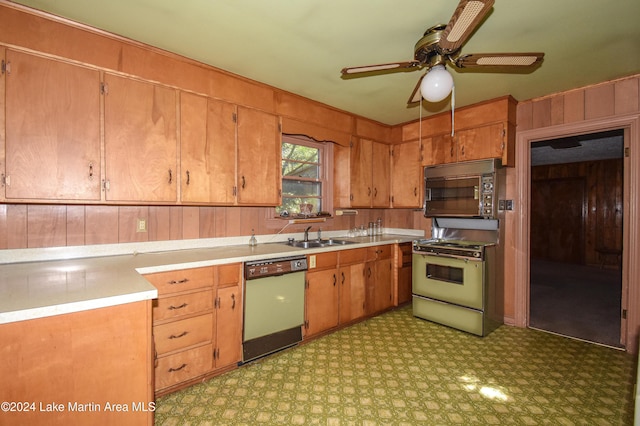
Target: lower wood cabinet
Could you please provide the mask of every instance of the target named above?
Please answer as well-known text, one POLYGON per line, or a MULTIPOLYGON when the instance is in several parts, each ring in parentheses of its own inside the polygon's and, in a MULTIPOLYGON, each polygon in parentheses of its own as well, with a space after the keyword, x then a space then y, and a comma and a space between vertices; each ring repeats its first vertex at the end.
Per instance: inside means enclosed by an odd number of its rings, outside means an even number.
POLYGON ((367 261, 365 267, 366 291, 366 306, 367 314, 372 314, 380 312, 393 306, 393 289, 392 266, 392 245, 382 245, 367 248, 367 261))
POLYGON ((153 425, 153 346, 151 332, 151 299, 119 305, 10 323, 0 324, 1 343, 0 348, 0 375, 2 382, 0 389, 0 400, 22 404, 23 410, 0 412, 0 425, 110 425, 153 425), (46 409, 62 406, 62 411, 51 412, 46 409))
POLYGON ((394 276, 396 282, 395 287, 396 298, 395 305, 397 306, 411 301, 412 293, 412 243, 402 243, 396 245, 395 251, 394 276))
POLYGON ((153 308, 153 331, 155 346, 155 388, 157 396, 180 388, 194 380, 213 375, 219 370, 235 366, 241 360, 242 314, 241 264, 232 264, 157 273, 144 276, 158 288, 159 297, 153 308))
POLYGON ((366 291, 365 268, 366 248, 360 249, 341 250, 339 257, 340 264, 339 273, 340 290, 339 311, 339 320, 340 324, 345 324, 358 319, 364 317, 366 313, 366 291))
POLYGON ((308 263, 317 265, 307 271, 305 306, 305 338, 311 337, 335 328, 388 309, 395 305, 395 281, 392 256, 395 245, 390 244, 364 248, 340 250, 336 252, 322 253, 308 256, 308 263))
POLYGON ((315 268, 309 269, 306 274, 305 297, 305 311, 304 334, 306 338, 338 326, 338 312, 339 294, 337 260, 337 252, 327 252, 308 256, 308 264, 316 264, 315 268))

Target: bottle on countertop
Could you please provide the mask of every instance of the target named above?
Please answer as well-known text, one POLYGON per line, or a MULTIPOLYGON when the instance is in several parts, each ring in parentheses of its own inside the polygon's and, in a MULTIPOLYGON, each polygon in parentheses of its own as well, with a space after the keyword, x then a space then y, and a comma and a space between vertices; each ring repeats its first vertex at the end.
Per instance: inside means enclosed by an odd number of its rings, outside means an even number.
POLYGON ((257 244, 257 238, 256 240, 254 229, 252 229, 252 233, 251 237, 249 241, 249 245, 252 246, 256 246, 257 244))
POLYGON ((381 235, 383 234, 382 229, 382 220, 380 217, 377 219, 376 226, 376 235, 381 235))

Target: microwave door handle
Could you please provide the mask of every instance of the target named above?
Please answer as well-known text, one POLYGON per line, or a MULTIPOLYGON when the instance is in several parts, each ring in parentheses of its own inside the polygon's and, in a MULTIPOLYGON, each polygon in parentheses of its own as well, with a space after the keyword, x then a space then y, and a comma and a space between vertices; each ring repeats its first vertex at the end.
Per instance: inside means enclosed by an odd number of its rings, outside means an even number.
POLYGON ((479 186, 474 186, 474 199, 477 200, 479 199, 479 186))
POLYGON ((426 188, 425 193, 425 201, 432 201, 432 197, 431 188, 426 188))

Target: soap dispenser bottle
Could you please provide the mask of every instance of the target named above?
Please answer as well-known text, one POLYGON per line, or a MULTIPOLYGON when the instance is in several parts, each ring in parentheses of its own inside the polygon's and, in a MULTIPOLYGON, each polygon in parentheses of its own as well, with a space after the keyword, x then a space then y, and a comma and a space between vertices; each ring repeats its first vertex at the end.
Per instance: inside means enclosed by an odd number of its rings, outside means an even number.
POLYGON ((256 246, 257 244, 257 238, 256 240, 254 229, 252 229, 252 233, 251 237, 249 241, 249 245, 252 246, 256 246))

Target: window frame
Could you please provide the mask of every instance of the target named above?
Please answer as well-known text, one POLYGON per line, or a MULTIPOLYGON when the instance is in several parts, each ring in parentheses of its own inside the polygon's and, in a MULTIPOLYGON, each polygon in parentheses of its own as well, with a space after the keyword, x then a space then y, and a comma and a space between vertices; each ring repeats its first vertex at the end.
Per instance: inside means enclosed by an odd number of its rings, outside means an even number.
MULTIPOLYGON (((333 144, 329 142, 323 142, 317 141, 309 137, 301 135, 282 134, 281 150, 283 143, 306 146, 319 150, 319 179, 309 178, 289 178, 281 175, 281 184, 283 188, 285 180, 295 180, 311 182, 321 182, 321 193, 320 197, 321 211, 328 212, 333 212, 333 144)), ((282 156, 279 166, 281 169, 285 160, 282 156)), ((285 199, 284 192, 281 199, 285 199)), ((276 209, 282 206, 282 202, 276 209)))

